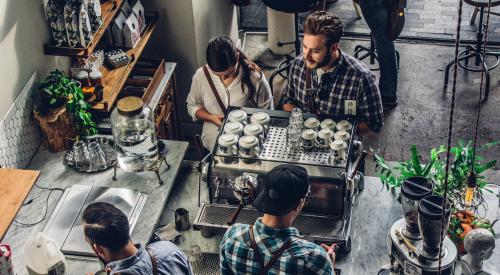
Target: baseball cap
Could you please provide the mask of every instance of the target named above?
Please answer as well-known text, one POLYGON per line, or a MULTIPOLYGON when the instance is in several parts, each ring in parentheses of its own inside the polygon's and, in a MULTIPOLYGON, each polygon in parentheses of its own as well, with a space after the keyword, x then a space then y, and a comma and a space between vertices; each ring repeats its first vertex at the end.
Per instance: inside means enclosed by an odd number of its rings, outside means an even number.
POLYGON ((264 189, 257 197, 254 201, 253 206, 260 211, 264 213, 276 216, 284 216, 294 209, 299 201, 306 196, 309 189, 309 180, 307 172, 305 168, 297 165, 285 164, 274 168, 265 175, 265 184, 264 189))

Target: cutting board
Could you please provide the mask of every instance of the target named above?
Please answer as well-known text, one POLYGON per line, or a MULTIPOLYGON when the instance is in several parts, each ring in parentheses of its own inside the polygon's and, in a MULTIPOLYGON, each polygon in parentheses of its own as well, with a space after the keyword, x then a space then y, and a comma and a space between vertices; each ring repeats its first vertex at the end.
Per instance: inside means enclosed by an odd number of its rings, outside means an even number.
POLYGON ((40 175, 40 171, 0 168, 0 241, 2 240, 12 222, 26 197, 32 188, 33 185, 40 175))

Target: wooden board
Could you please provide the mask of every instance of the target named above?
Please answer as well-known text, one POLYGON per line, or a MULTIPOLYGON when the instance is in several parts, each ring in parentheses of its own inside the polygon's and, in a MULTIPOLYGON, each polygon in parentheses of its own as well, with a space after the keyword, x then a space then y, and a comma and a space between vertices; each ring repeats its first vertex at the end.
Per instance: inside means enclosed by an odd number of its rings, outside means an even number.
POLYGON ((0 168, 0 241, 1 241, 15 217, 23 202, 34 184, 40 175, 40 171, 14 169, 0 168))
POLYGON ((154 13, 155 14, 146 14, 146 19, 147 25, 141 36, 141 38, 135 48, 129 49, 125 52, 132 58, 128 65, 116 69, 110 70, 105 66, 102 66, 101 70, 103 77, 104 86, 103 95, 103 101, 96 103, 91 103, 93 110, 105 112, 109 112, 123 87, 131 71, 138 60, 150 38, 157 24, 158 14, 154 13))
POLYGON ((119 12, 124 0, 111 0, 101 4, 101 11, 103 23, 102 24, 94 35, 89 44, 88 47, 84 48, 59 47, 54 45, 46 44, 44 46, 44 53, 47 55, 68 56, 79 57, 88 57, 95 49, 104 34, 106 29, 109 27, 115 16, 119 12))

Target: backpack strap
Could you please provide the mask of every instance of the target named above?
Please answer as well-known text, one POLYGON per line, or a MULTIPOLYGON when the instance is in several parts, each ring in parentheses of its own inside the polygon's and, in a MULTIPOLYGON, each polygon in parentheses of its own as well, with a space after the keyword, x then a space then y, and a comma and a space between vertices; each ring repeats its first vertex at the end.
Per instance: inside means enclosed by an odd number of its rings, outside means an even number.
POLYGON ((219 106, 225 115, 227 113, 227 109, 223 103, 218 93, 210 74, 206 65, 204 65, 203 68, 204 73, 210 86, 213 93, 219 105, 219 106))
POLYGON ((274 264, 291 245, 293 241, 290 239, 283 245, 274 253, 273 252, 272 257, 270 261, 266 264, 264 264, 264 262, 257 244, 255 240, 253 229, 253 225, 251 225, 249 229, 250 238, 251 242, 252 249, 254 250, 257 260, 261 268, 261 270, 259 274, 262 275, 266 274, 269 270, 274 264))
POLYGON ((146 251, 147 251, 151 259, 153 271, 152 274, 154 275, 158 275, 158 269, 156 257, 154 251, 148 247, 146 247, 146 251))

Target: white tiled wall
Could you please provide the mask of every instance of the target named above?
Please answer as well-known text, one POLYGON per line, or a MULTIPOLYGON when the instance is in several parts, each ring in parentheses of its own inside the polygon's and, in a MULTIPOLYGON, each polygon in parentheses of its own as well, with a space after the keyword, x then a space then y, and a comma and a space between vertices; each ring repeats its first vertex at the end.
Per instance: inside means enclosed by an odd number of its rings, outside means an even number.
POLYGON ((39 128, 32 118, 33 103, 31 97, 32 89, 36 88, 36 83, 38 80, 38 75, 36 71, 27 83, 18 97, 7 113, 3 120, 0 121, 0 165, 3 167, 24 169, 29 163, 39 147, 41 142, 41 136, 39 128))

